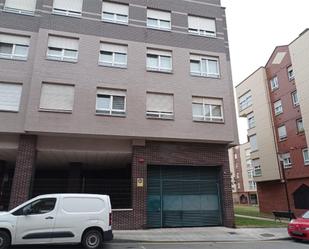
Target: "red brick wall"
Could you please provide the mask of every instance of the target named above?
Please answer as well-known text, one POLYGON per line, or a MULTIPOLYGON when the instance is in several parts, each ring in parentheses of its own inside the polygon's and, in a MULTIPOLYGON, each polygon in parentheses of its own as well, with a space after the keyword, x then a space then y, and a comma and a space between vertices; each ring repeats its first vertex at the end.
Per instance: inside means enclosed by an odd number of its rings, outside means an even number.
POLYGON ((13 181, 11 191, 11 195, 10 199, 9 210, 28 200, 30 192, 30 189, 35 168, 36 149, 36 145, 37 137, 35 136, 25 135, 21 135, 20 137, 18 151, 16 159, 16 163, 13 181))
MULTIPOLYGON (((269 182, 265 182, 257 183, 259 203, 260 203, 260 212, 270 213, 273 211, 288 211, 287 200, 283 183, 279 181, 271 181, 269 182)), ((309 185, 309 181, 309 178, 288 180, 288 189, 291 208, 294 213, 299 216, 299 215, 303 214, 306 210, 299 209, 295 209, 293 197, 293 193, 303 184, 309 185)))
POLYGON ((208 167, 215 166, 221 166, 221 189, 222 197, 223 221, 224 225, 230 227, 234 227, 234 216, 229 164, 228 157, 228 151, 226 145, 210 144, 186 143, 158 142, 147 142, 145 147, 139 146, 134 146, 133 150, 132 171, 132 185, 133 219, 133 223, 130 227, 129 223, 132 215, 129 212, 128 223, 124 222, 125 217, 120 214, 116 213, 116 221, 121 223, 121 225, 115 223, 114 228, 127 229, 142 229, 146 227, 147 218, 146 215, 147 179, 147 165, 159 165, 204 166, 208 167), (137 188, 137 178, 144 178, 144 188, 137 188))

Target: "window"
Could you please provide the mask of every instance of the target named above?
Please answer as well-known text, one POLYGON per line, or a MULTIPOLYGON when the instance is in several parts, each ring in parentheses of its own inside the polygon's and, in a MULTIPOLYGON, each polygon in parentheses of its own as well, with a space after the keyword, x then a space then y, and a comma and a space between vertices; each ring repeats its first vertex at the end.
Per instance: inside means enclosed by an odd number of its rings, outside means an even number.
POLYGON ((284 124, 282 127, 281 125, 278 129, 279 141, 282 141, 286 139, 287 138, 287 134, 286 127, 284 124))
POLYGON ((299 119, 296 121, 297 125, 297 131, 300 133, 304 132, 304 128, 303 121, 302 119, 299 119))
POLYGON ((291 94, 292 96, 292 101, 294 106, 298 106, 299 104, 299 100, 298 96, 297 91, 295 91, 291 94))
POLYGON ((273 91, 279 88, 279 86, 278 77, 276 76, 274 77, 270 80, 271 90, 273 91))
POLYGON ((35 11, 36 5, 36 0, 7 0, 5 1, 4 10, 6 11, 20 14, 33 15, 35 11))
POLYGON ((217 99, 198 97, 193 97, 192 102, 192 104, 193 120, 198 121, 220 122, 224 122, 223 113, 223 107, 222 109, 223 102, 221 99, 217 99))
POLYGON ((258 159, 254 159, 253 161, 252 159, 252 164, 254 172, 254 177, 257 177, 262 176, 262 172, 260 164, 260 160, 258 159))
POLYGON ((40 110, 55 111, 71 112, 73 110, 74 98, 74 86, 72 85, 59 84, 47 83, 43 83, 42 85, 40 103, 40 110))
POLYGON ((128 18, 129 10, 129 6, 127 5, 115 3, 103 1, 102 10, 102 20, 108 22, 116 23, 121 24, 128 24, 128 18))
POLYGON ((251 91, 250 91, 246 93, 239 98, 239 105, 240 111, 244 110, 252 105, 252 98, 251 91))
POLYGON ((252 169, 251 169, 247 171, 248 173, 248 178, 251 178, 249 179, 253 178, 253 174, 254 176, 253 171, 252 169))
POLYGON ((127 46, 114 44, 105 43, 101 43, 100 48, 99 64, 105 66, 107 66, 125 68, 127 67, 127 46))
POLYGON ((152 49, 148 49, 147 52, 147 70, 154 71, 171 72, 172 70, 172 52, 168 51, 156 50, 152 49))
POLYGON ((255 127, 255 120, 253 112, 249 114, 248 114, 247 118, 248 124, 248 128, 251 129, 255 127))
POLYGON ((251 149, 246 149, 245 152, 246 158, 250 158, 251 156, 251 149))
POLYGON ((60 0, 54 0, 53 7, 53 13, 56 14, 70 16, 74 16, 78 17, 81 16, 82 10, 83 0, 64 0, 66 1, 60 0))
POLYGON ((251 163, 251 159, 247 159, 246 162, 246 164, 247 168, 251 168, 252 164, 251 163))
POLYGON ((173 95, 171 94, 157 93, 152 93, 148 92, 147 94, 146 109, 146 117, 148 118, 169 119, 173 119, 174 117, 174 110, 173 112, 174 107, 173 100, 173 95))
POLYGON ((215 78, 219 78, 220 76, 219 63, 219 59, 215 57, 202 56, 190 54, 190 71, 191 75, 197 76, 201 76, 215 78))
POLYGON ((279 115, 279 114, 283 113, 283 109, 281 100, 279 100, 275 102, 274 105, 275 115, 279 115))
POLYGON ((21 84, 7 83, 0 83, 0 111, 8 111, 17 112, 19 111, 21 95, 22 91, 22 86, 21 84))
POLYGON ((71 62, 77 62, 78 56, 78 49, 79 43, 78 45, 79 40, 78 39, 70 38, 55 36, 49 36, 48 43, 47 59, 71 62))
POLYGON ((45 214, 50 212, 54 210, 56 202, 56 198, 44 198, 46 199, 42 199, 36 200, 29 204, 14 212, 13 215, 17 216, 24 215, 36 215, 45 214))
POLYGON ((283 161, 283 164, 284 168, 291 168, 291 164, 292 165, 290 153, 284 153, 286 154, 282 154, 281 157, 283 161))
POLYGON ((169 12, 157 10, 147 9, 147 27, 152 28, 166 30, 171 30, 171 13, 169 12))
POLYGON ((257 151, 258 149, 257 140, 257 136, 255 135, 251 136, 250 135, 249 140, 251 148, 252 153, 253 151, 257 151))
POLYGON ((294 71, 292 65, 287 68, 288 76, 289 81, 291 81, 295 78, 294 71))
POLYGON ((256 182, 254 181, 249 181, 249 189, 252 190, 256 189, 256 182))
POLYGON ((26 60, 28 56, 29 45, 30 43, 30 39, 29 37, 13 35, 4 34, 0 34, 0 58, 9 59, 22 60, 26 60))
POLYGON ((216 24, 215 19, 206 18, 204 17, 188 16, 188 29, 189 33, 190 33, 202 36, 212 37, 216 37, 216 24))
POLYGON ((124 90, 108 89, 98 89, 97 91, 96 106, 96 113, 99 114, 113 116, 126 116, 126 91, 124 90))
POLYGON ((303 156, 305 165, 309 165, 309 153, 308 148, 307 148, 303 150, 303 156))

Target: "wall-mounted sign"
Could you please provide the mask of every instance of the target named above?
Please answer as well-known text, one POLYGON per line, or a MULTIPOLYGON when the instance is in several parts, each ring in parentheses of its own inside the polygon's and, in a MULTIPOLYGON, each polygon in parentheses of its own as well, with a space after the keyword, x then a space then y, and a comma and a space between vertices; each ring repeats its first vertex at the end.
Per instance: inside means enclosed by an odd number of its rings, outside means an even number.
POLYGON ((137 187, 144 187, 144 178, 137 178, 137 187))

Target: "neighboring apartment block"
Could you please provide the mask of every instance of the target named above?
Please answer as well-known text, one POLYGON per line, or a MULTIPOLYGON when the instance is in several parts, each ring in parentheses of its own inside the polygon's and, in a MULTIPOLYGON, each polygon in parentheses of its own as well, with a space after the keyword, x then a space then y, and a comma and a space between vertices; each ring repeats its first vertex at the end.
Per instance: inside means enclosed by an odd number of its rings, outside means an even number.
POLYGON ((155 227, 209 226, 215 225, 234 226, 228 155, 228 148, 238 143, 225 13, 218 0, 153 0, 149 1, 127 0, 104 1, 98 0, 0 0, 0 201, 1 209, 12 208, 31 197, 44 193, 69 192, 107 194, 112 198, 114 229, 137 229, 155 227))
POLYGON ((259 69, 242 82, 236 88, 239 106, 239 115, 248 119, 248 138, 251 144, 251 158, 254 171, 254 178, 257 183, 257 187, 260 207, 261 211, 266 212, 270 212, 276 210, 288 210, 288 205, 297 214, 301 214, 304 210, 309 208, 309 169, 307 166, 309 162, 307 143, 306 123, 305 118, 308 112, 307 108, 308 104, 306 93, 309 92, 307 86, 304 82, 308 79, 306 76, 308 63, 304 57, 305 44, 304 40, 308 41, 308 35, 300 37, 289 46, 280 46, 276 48, 265 66, 259 69), (287 185, 288 193, 285 190, 285 184, 287 185), (301 92, 302 98, 298 97, 301 92), (304 85, 306 89, 301 89, 304 85))
POLYGON ((241 204, 254 205, 258 204, 256 185, 253 175, 254 175, 254 171, 251 158, 251 152, 250 143, 246 143, 229 149, 229 156, 232 182, 233 200, 235 204, 241 204))

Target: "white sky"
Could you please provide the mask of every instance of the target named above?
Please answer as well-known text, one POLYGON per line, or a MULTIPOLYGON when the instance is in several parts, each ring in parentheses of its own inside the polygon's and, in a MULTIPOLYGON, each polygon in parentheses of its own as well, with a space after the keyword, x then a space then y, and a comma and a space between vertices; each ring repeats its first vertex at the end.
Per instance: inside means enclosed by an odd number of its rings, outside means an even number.
MULTIPOLYGON (((231 56, 233 79, 235 86, 261 66, 264 66, 271 55, 276 46, 282 45, 286 45, 293 41, 304 29, 309 28, 309 0, 295 0, 291 1, 283 0, 221 0, 222 6, 226 7, 227 23, 231 56)), ((246 120, 242 119, 239 122, 239 134, 241 143, 246 142, 247 127, 246 120)))

